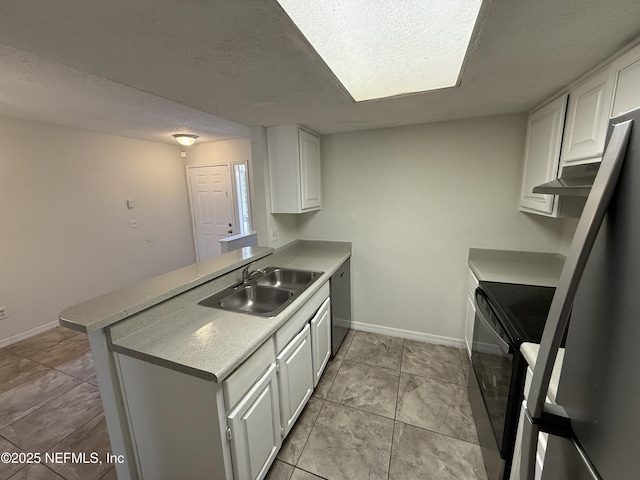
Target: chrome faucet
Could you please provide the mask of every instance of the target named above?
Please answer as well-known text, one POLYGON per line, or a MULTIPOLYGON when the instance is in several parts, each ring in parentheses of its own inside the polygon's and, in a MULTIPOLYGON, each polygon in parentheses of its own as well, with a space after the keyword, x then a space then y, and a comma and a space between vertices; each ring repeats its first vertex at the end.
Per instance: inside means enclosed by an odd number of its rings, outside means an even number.
POLYGON ((243 269, 242 274, 242 283, 246 283, 248 282, 258 274, 265 274, 266 272, 265 270, 258 268, 252 271, 249 271, 249 268, 256 262, 252 262, 243 269))

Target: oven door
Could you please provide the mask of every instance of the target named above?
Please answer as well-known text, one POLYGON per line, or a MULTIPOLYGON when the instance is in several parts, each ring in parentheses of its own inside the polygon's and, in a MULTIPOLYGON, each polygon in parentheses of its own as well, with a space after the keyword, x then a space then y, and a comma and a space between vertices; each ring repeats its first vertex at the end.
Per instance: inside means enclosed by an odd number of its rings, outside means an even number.
POLYGON ((505 471, 505 463, 509 464, 513 446, 509 446, 510 421, 508 417, 512 410, 509 400, 509 395, 515 369, 514 364, 518 359, 510 345, 508 336, 490 307, 481 290, 476 292, 476 313, 472 346, 472 364, 475 379, 470 384, 470 398, 477 427, 479 440, 488 474, 490 480, 503 478, 505 471))

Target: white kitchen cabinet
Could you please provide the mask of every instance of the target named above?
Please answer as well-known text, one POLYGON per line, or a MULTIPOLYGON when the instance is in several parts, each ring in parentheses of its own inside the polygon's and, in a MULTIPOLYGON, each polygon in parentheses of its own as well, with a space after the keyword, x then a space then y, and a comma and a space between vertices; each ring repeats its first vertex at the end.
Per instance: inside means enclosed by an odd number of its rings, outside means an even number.
POLYGON ((532 192, 533 187, 557 178, 561 142, 566 109, 567 95, 565 94, 532 113, 529 117, 525 149, 525 155, 521 188, 520 207, 521 211, 549 216, 557 216, 557 206, 553 195, 536 194, 532 192))
POLYGON ((310 323, 311 327, 311 333, 313 357, 313 372, 314 378, 313 383, 314 389, 317 385, 328 362, 331 354, 331 305, 330 298, 327 298, 313 318, 310 323))
POLYGON ((471 270, 469 269, 467 283, 467 293, 466 297, 467 299, 465 323, 465 343, 469 357, 471 357, 471 353, 473 338, 473 334, 476 310, 475 303, 475 291, 479 284, 479 282, 471 270))
POLYGON ((267 128, 267 133, 271 194, 271 213, 302 213, 321 209, 321 177, 320 138, 313 133, 296 125, 286 125, 267 128))
POLYGON ((609 68, 607 67, 592 75, 574 88, 569 91, 569 98, 561 156, 561 166, 578 164, 599 160, 603 153, 608 121, 612 98, 612 82, 610 81, 609 68))
POLYGON ((636 46, 612 62, 610 72, 610 82, 613 86, 613 99, 611 113, 612 117, 640 107, 640 44, 636 46))
POLYGON ((279 397, 276 382, 276 365, 272 364, 254 386, 246 395, 228 417, 230 439, 233 456, 234 476, 235 480, 260 480, 265 477, 281 445, 279 397))
POLYGON ((310 325, 307 323, 303 329, 280 353, 277 357, 278 373, 278 383, 280 394, 280 406, 282 429, 282 437, 286 436, 299 416, 311 395, 314 387, 313 378, 311 335, 310 325))

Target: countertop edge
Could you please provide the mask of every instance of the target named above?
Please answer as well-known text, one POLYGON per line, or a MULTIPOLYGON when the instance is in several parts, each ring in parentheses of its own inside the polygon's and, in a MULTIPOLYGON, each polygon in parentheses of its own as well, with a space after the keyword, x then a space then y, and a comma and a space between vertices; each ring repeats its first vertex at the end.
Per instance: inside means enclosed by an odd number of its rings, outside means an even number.
MULTIPOLYGON (((558 352, 549 384, 547 395, 551 401, 555 403, 557 394, 558 386, 561 374, 564 357, 564 348, 560 348, 558 352)), ((538 344, 525 342, 521 345, 520 350, 531 369, 534 370, 540 345, 538 344)))
MULTIPOLYGON (((274 249, 269 247, 245 247, 243 257, 226 263, 222 262, 224 266, 207 271, 206 261, 193 264, 153 277, 149 279, 74 305, 63 310, 58 317, 60 325, 81 332, 87 333, 104 328, 205 283, 252 262, 273 254, 274 249), (145 295, 143 290, 154 287, 154 283, 161 284, 163 280, 170 276, 179 274, 187 269, 198 269, 203 268, 206 273, 196 275, 189 281, 160 288, 161 292, 151 295, 145 295), (104 312, 103 301, 112 304, 124 304, 124 306, 111 312, 104 312), (131 296, 138 296, 137 300, 130 300, 131 296), (91 309, 96 309, 99 313, 90 313, 91 309)), ((237 250, 219 256, 221 257, 231 254, 237 258, 239 254, 237 250)))
MULTIPOLYGON (((345 242, 297 241, 286 245, 275 251, 273 260, 278 264, 278 259, 287 259, 300 248, 315 248, 324 246, 345 249, 331 260, 336 263, 329 269, 325 269, 321 278, 307 289, 303 294, 277 316, 270 318, 273 322, 272 326, 253 338, 251 346, 234 355, 220 367, 214 370, 206 370, 168 359, 160 355, 140 351, 121 344, 127 343, 127 336, 113 342, 109 341, 109 348, 113 351, 203 379, 220 383, 226 379, 234 370, 246 360, 267 340, 304 306, 309 299, 314 295, 325 285, 344 262, 352 256, 351 243, 345 242)), ((251 317, 251 315, 238 313, 234 315, 247 316, 251 317)), ((137 336, 146 328, 136 331, 137 336)), ((268 255, 264 255, 260 259, 268 258, 268 255)))

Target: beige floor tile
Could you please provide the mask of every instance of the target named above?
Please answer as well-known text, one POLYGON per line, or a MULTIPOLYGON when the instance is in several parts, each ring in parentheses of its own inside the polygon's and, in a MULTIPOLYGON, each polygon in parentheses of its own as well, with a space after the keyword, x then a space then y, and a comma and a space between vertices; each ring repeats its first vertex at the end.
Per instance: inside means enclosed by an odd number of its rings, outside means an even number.
POLYGON ((328 395, 327 400, 353 407, 394 419, 398 389, 399 375, 398 371, 373 366, 357 362, 344 360, 328 395))
POLYGON ((83 355, 75 359, 57 366, 55 367, 56 369, 74 377, 81 379, 86 379, 94 375, 95 375, 93 360, 91 352, 88 352, 83 355))
POLYGON ((41 452, 50 448, 84 424, 102 412, 101 400, 97 387, 86 383, 81 383, 80 385, 60 396, 31 413, 1 430, 0 434, 8 440, 26 451, 35 452, 41 452))
MULTIPOLYGON (((22 469, 25 465, 21 463, 13 462, 14 459, 10 459, 10 462, 0 462, 0 479, 4 480, 8 478, 15 473, 22 469)), ((23 451, 2 437, 0 437, 0 453, 19 453, 23 451)), ((17 458, 14 460, 18 460, 17 458)))
POLYGON ((473 443, 478 443, 477 434, 466 387, 414 375, 401 373, 396 418, 399 421, 473 443))
POLYGON ((345 358, 345 359, 396 370, 400 370, 404 340, 400 338, 358 331, 355 334, 345 358))
POLYGON ((58 344, 66 340, 79 336, 85 335, 63 327, 57 325, 57 327, 8 346, 7 349, 13 352, 29 358, 35 352, 44 350, 48 350, 54 347, 58 344))
POLYGON ((323 399, 326 398, 338 372, 340 368, 341 364, 343 360, 337 356, 330 359, 326 366, 321 378, 313 393, 313 396, 323 399))
POLYGON ((82 356, 90 350, 90 348, 87 336, 76 335, 75 337, 69 338, 58 343, 54 346, 48 349, 35 351, 29 355, 29 358, 35 361, 51 367, 56 367, 70 361, 82 356))
POLYGON ((393 427, 393 420, 327 401, 323 406, 298 463, 297 467, 313 474, 333 480, 386 480, 391 450, 393 427))
POLYGON ((291 479, 292 480, 323 480, 323 478, 312 474, 303 470, 296 468, 291 479))
POLYGON ((15 474, 16 475, 11 476, 9 480, 65 480, 54 472, 45 466, 41 464, 29 464, 15 474))
POLYGON ((335 355, 335 357, 340 359, 344 359, 347 352, 350 346, 355 335, 356 331, 351 328, 347 333, 344 339, 335 355))
POLYGON ((394 430, 393 448, 389 473, 389 480, 486 480, 486 476, 481 451, 479 446, 420 428, 396 422, 394 430))
POLYGON ((323 405, 323 400, 313 397, 311 397, 295 424, 293 428, 289 433, 283 444, 281 449, 278 454, 277 458, 292 465, 296 465, 299 459, 303 449, 307 442, 309 436, 323 405))
POLYGON ((70 452, 77 453, 84 452, 89 459, 92 452, 97 453, 101 464, 83 463, 63 463, 47 464, 47 466, 61 475, 68 480, 99 480, 109 469, 113 468, 113 464, 106 463, 106 453, 111 453, 111 448, 104 415, 100 414, 92 420, 82 426, 52 448, 48 452, 70 452))
POLYGON ((54 370, 49 370, 49 372, 42 374, 38 377, 0 394, 0 428, 3 428, 22 418, 49 402, 79 385, 81 381, 65 374, 54 370))
POLYGON ((0 393, 5 392, 34 378, 49 370, 49 368, 43 365, 16 354, 3 348, 0 352, 0 393))
POLYGON ((406 340, 405 343, 402 358, 402 372, 418 375, 446 382, 453 383, 460 385, 465 385, 465 381, 459 349, 450 347, 411 340, 406 340))
POLYGON ((279 460, 275 460, 265 478, 265 480, 290 480, 291 477, 294 471, 295 467, 279 460))

